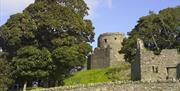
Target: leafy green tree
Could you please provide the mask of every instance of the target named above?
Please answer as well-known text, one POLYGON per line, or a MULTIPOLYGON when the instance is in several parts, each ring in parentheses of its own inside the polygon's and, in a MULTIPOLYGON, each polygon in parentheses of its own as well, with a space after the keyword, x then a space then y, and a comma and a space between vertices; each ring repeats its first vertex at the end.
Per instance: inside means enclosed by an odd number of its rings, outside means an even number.
POLYGON ((2 49, 4 52, 8 52, 9 54, 9 56, 14 56, 16 55, 16 51, 20 48, 27 45, 35 45, 35 36, 33 32, 35 31, 36 27, 35 23, 27 13, 17 13, 19 14, 12 15, 8 21, 7 20, 6 24, 1 26, 0 29, 1 30, 0 33, 0 43, 1 41, 0 45, 2 49))
POLYGON ((84 0, 35 0, 35 2, 42 2, 43 1, 44 2, 45 1, 49 3, 53 2, 57 2, 58 4, 62 5, 71 9, 81 16, 84 17, 86 15, 88 15, 88 11, 89 7, 88 9, 86 2, 85 4, 84 0))
POLYGON ((142 17, 139 19, 138 23, 132 31, 128 33, 128 38, 125 38, 122 44, 123 46, 122 50, 120 52, 125 54, 125 58, 128 62, 132 62, 135 58, 136 52, 136 42, 137 38, 139 38, 143 40, 145 44, 145 47, 149 49, 150 50, 154 51, 155 54, 159 54, 160 53, 162 49, 172 49, 174 48, 180 50, 180 28, 179 30, 180 24, 180 7, 178 6, 174 8, 168 8, 160 11, 159 14, 151 13, 150 14, 150 15, 142 17))
POLYGON ((84 66, 81 64, 84 64, 86 59, 86 56, 83 55, 88 55, 89 51, 91 51, 91 49, 92 49, 90 45, 85 43, 80 43, 82 44, 77 44, 70 47, 66 46, 56 48, 53 52, 53 58, 56 65, 60 65, 61 66, 57 66, 56 72, 57 71, 55 76, 58 78, 62 78, 58 80, 61 80, 55 83, 59 84, 62 84, 61 81, 62 80, 67 76, 65 75, 68 75, 71 69, 76 66, 84 66), (61 74, 60 72, 58 73, 59 70, 61 70, 61 74), (61 75, 62 74, 64 75, 61 75))
POLYGON ((12 78, 12 76, 11 71, 12 71, 11 67, 8 63, 6 59, 6 54, 2 52, 0 52, 0 91, 5 91, 12 85, 13 81, 11 78, 12 78))
POLYGON ((12 59, 12 64, 14 68, 14 76, 16 76, 16 80, 17 78, 19 82, 20 81, 24 82, 24 85, 26 85, 28 81, 29 82, 40 80, 44 81, 48 80, 49 75, 51 74, 54 68, 52 59, 51 58, 51 54, 48 50, 44 48, 41 50, 35 47, 31 46, 27 46, 22 48, 21 48, 17 51, 17 55, 12 59))
POLYGON ((0 27, 0 42, 1 42, 0 46, 4 52, 9 53, 9 61, 14 67, 17 77, 16 81, 23 82, 23 83, 27 81, 29 82, 33 80, 29 78, 36 78, 40 79, 50 77, 49 81, 53 81, 58 83, 62 83, 62 81, 69 73, 70 69, 78 65, 83 66, 86 60, 87 55, 92 49, 90 43, 94 41, 94 28, 91 21, 83 18, 87 13, 88 8, 83 0, 36 0, 34 4, 32 4, 25 9, 23 13, 19 13, 11 16, 9 20, 6 23, 6 24, 0 27), (45 66, 50 66, 51 69, 54 66, 54 68, 51 73, 45 66), (40 68, 37 62, 44 64, 40 68), (40 73, 44 73, 38 76, 36 76, 40 73), (35 72, 40 71, 42 72, 35 72))
MULTIPOLYGON (((55 78, 62 81, 55 82, 61 84, 63 79, 69 74, 69 70, 73 68, 75 66, 79 65, 83 66, 86 60, 86 57, 88 54, 92 49, 89 43, 93 42, 94 34, 94 29, 90 20, 85 20, 82 18, 84 17, 79 14, 73 9, 62 5, 58 3, 52 2, 43 2, 41 1, 29 6, 25 11, 31 15, 33 20, 37 23, 37 30, 36 35, 39 43, 38 43, 40 47, 44 47, 48 48, 51 52, 53 57, 53 60, 56 66, 56 70, 53 78, 55 78), (70 54, 76 55, 77 56, 66 55, 66 49, 70 54), (59 54, 59 55, 55 55, 59 50, 57 49, 62 49, 59 54), (64 63, 59 60, 63 60, 67 62, 64 63), (56 57, 59 56, 64 56, 62 57, 56 57), (72 51, 69 51, 70 49, 72 49, 72 51), (78 50, 82 50, 83 51, 78 51, 78 50), (73 51, 74 51, 76 52, 71 53, 73 51), (79 58, 78 54, 79 55, 81 56, 79 58), (67 48, 65 49, 62 48, 67 48), (73 64, 71 63, 74 62, 73 64)), ((65 0, 67 3, 71 0, 65 0)), ((79 0, 80 3, 81 0, 79 0)))

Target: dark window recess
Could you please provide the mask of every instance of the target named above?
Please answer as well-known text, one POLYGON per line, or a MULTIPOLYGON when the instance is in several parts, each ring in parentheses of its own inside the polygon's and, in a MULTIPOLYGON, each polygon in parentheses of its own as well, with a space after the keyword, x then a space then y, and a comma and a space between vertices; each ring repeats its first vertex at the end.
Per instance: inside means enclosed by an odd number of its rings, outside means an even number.
POLYGON ((158 67, 152 66, 152 69, 154 73, 158 73, 158 67))
POLYGON ((104 42, 107 43, 107 39, 104 39, 104 42))
POLYGON ((116 36, 114 39, 117 40, 116 36))

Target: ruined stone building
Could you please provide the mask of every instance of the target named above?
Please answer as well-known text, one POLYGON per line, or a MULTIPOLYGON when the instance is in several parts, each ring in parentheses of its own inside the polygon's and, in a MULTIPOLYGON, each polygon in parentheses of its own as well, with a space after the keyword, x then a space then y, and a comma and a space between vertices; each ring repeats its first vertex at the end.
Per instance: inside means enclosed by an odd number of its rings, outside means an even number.
POLYGON ((160 55, 153 55, 155 54, 151 51, 147 51, 149 50, 145 49, 143 42, 139 39, 138 38, 137 47, 137 53, 135 61, 132 64, 131 70, 131 74, 132 80, 150 81, 157 81, 176 80, 180 79, 180 53, 179 55, 176 49, 165 49, 161 51, 160 55))
POLYGON ((88 66, 89 69, 93 69, 104 68, 112 66, 117 66, 118 64, 122 64, 124 61, 125 63, 124 56, 123 54, 119 54, 119 52, 121 49, 122 45, 121 43, 123 42, 124 34, 122 33, 117 32, 115 33, 105 33, 100 35, 98 39, 98 47, 94 49, 93 53, 89 56, 88 66))

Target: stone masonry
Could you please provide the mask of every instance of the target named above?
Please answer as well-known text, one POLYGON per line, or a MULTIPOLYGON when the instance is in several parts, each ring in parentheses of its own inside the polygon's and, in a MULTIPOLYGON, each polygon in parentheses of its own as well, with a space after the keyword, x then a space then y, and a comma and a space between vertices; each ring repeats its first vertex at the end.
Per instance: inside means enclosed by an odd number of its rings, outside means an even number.
POLYGON ((179 80, 180 78, 180 55, 177 51, 176 49, 165 49, 161 51, 160 55, 156 55, 151 51, 149 51, 146 49, 145 48, 142 40, 138 39, 137 46, 137 53, 135 62, 132 63, 131 72, 131 76, 132 80, 150 81, 158 81, 175 80, 179 80))
POLYGON ((31 91, 180 91, 180 82, 141 82, 137 81, 133 82, 127 81, 129 82, 114 82, 102 83, 90 84, 86 85, 72 86, 56 87, 54 88, 33 90, 31 91))
POLYGON ((89 67, 87 68, 92 69, 105 68, 107 67, 116 66, 120 64, 125 63, 124 56, 123 54, 119 54, 120 49, 121 51, 122 45, 121 43, 123 42, 124 34, 122 33, 117 32, 115 33, 105 33, 100 35, 98 39, 98 47, 94 49, 94 52, 89 56, 88 65, 89 67))

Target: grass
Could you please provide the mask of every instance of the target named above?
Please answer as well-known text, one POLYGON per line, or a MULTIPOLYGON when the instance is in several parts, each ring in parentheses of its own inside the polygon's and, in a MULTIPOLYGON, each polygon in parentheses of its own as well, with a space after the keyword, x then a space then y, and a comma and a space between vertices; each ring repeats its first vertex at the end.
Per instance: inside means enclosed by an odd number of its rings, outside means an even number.
POLYGON ((118 67, 114 68, 109 68, 107 73, 106 73, 108 77, 111 81, 119 81, 126 80, 130 80, 130 65, 126 64, 127 65, 122 65, 118 67))
POLYGON ((73 75, 65 80, 64 83, 65 81, 65 85, 72 85, 81 84, 85 84, 97 82, 106 82, 110 81, 106 75, 107 70, 106 69, 102 69, 100 70, 91 70, 78 72, 73 75))
POLYGON ((66 86, 70 85, 85 84, 91 83, 104 82, 116 81, 125 80, 129 80, 130 78, 130 74, 127 70, 131 69, 130 68, 130 65, 126 64, 122 64, 124 65, 120 65, 119 67, 108 68, 102 69, 93 70, 81 71, 74 74, 65 80, 64 82, 66 86))

